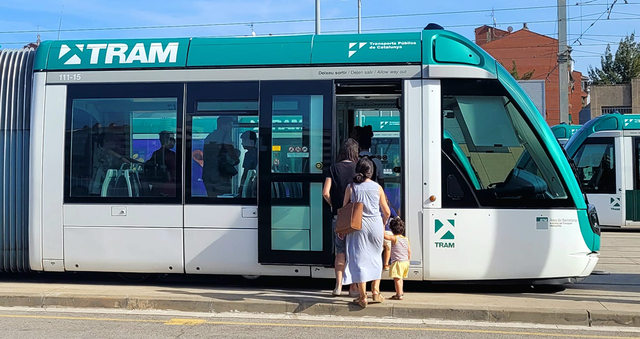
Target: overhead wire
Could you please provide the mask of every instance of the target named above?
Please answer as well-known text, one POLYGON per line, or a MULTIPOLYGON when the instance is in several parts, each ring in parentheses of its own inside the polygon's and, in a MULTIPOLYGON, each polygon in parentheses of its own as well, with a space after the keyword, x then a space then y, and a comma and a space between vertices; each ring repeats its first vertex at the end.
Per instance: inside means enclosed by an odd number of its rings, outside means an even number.
MULTIPOLYGON (((310 18, 308 19, 267 20, 263 21, 239 22, 215 23, 191 24, 169 25, 137 26, 109 27, 77 28, 57 29, 0 31, 1 34, 50 33, 60 32, 107 31, 130 30, 159 29, 192 28, 201 27, 241 26, 252 24, 258 25, 314 22, 315 19, 310 18)), ((514 8, 482 9, 455 11, 451 11, 424 13, 391 14, 387 15, 382 15, 362 16, 362 19, 372 19, 395 18, 444 15, 479 13, 488 12, 492 10, 497 12, 531 10, 547 9, 556 8, 556 5, 547 5, 545 6, 513 7, 514 8)), ((322 21, 333 21, 354 20, 358 18, 352 16, 348 17, 323 18, 322 21)), ((603 4, 586 4, 582 6, 603 6, 603 4)), ((457 27, 478 26, 477 25, 458 25, 449 27, 457 27)), ((544 23, 553 21, 546 20, 544 21, 536 21, 531 23, 544 23)), ((629 5, 640 5, 640 2, 636 3, 630 1, 629 5)))

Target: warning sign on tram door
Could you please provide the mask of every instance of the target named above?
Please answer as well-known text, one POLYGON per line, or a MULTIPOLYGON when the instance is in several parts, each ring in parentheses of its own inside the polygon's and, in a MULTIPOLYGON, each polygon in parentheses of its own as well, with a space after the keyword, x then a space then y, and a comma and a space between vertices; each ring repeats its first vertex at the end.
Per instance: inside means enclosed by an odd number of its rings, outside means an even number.
POLYGON ((308 158, 309 156, 308 150, 307 147, 296 146, 296 147, 291 146, 290 148, 289 146, 289 153, 287 153, 287 157, 290 158, 308 158))

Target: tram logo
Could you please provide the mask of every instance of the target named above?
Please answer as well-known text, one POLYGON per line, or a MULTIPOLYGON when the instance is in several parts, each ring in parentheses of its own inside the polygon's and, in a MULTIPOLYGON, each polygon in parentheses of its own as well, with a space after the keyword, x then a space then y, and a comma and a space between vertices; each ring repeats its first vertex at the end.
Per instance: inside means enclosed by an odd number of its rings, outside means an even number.
POLYGON ((64 60, 63 65, 80 65, 88 56, 89 60, 89 64, 94 65, 99 63, 110 64, 131 64, 135 62, 146 64, 147 63, 176 63, 179 44, 178 42, 170 42, 165 46, 161 43, 137 43, 131 47, 127 43, 80 44, 71 45, 63 44, 60 47, 58 60, 64 60))
POLYGON ((436 219, 435 222, 435 238, 439 240, 435 242, 436 248, 455 248, 455 235, 454 237, 455 219, 447 219, 443 221, 436 219))
POLYGON ((349 45, 348 58, 352 57, 354 54, 367 44, 366 42, 362 42, 358 43, 357 42, 353 43, 349 43, 349 45))
POLYGON ((613 211, 620 211, 621 205, 621 198, 619 197, 612 197, 614 198, 610 198, 610 209, 613 211))

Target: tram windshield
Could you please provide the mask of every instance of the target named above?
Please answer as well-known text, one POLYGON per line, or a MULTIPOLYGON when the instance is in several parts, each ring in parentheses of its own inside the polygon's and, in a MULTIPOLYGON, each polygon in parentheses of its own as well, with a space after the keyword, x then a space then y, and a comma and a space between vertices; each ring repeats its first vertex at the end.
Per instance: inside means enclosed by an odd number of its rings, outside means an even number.
POLYGON ((568 201, 566 191, 558 173, 544 147, 527 122, 518 107, 505 95, 471 95, 464 92, 460 95, 443 95, 443 121, 445 132, 443 149, 447 154, 447 149, 451 150, 451 158, 456 160, 459 170, 465 173, 465 178, 471 185, 481 205, 494 206, 527 204, 532 201, 568 201), (453 152, 460 148, 467 159, 460 159, 460 152, 453 152))

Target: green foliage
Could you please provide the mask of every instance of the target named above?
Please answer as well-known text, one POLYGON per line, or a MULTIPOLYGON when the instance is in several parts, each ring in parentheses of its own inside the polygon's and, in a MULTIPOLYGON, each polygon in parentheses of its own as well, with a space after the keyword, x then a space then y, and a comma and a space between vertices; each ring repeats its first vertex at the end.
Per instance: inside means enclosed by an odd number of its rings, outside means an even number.
POLYGON ((601 68, 595 68, 589 67, 589 77, 594 84, 618 84, 629 83, 632 79, 640 76, 640 44, 634 41, 634 32, 630 35, 621 40, 618 49, 615 54, 615 58, 612 54, 610 45, 607 45, 604 56, 601 56, 601 68))
POLYGON ((525 73, 522 77, 520 77, 518 72, 517 67, 515 60, 512 60, 512 67, 510 71, 509 71, 513 78, 517 80, 530 80, 533 76, 535 69, 525 73))

